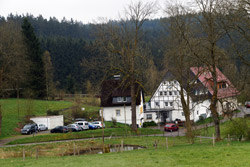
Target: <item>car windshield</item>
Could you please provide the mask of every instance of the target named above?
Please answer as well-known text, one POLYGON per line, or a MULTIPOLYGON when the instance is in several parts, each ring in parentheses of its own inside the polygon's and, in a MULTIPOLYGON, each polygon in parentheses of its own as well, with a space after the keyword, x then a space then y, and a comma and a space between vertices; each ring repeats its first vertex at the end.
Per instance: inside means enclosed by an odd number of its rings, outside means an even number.
POLYGON ((32 125, 25 125, 23 129, 29 129, 31 126, 32 125))
POLYGON ((167 127, 171 127, 171 125, 167 124, 168 125, 164 125, 167 127))

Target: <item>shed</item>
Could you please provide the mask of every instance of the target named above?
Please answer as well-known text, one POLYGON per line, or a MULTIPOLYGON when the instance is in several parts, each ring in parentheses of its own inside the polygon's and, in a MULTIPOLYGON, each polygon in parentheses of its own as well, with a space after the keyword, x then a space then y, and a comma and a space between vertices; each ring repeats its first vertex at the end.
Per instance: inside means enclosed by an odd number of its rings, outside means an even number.
POLYGON ((47 129, 52 129, 57 126, 63 126, 64 124, 64 120, 63 115, 58 115, 54 116, 47 116, 33 117, 29 119, 31 120, 37 124, 40 125, 38 124, 43 124, 47 126, 49 128, 47 129))

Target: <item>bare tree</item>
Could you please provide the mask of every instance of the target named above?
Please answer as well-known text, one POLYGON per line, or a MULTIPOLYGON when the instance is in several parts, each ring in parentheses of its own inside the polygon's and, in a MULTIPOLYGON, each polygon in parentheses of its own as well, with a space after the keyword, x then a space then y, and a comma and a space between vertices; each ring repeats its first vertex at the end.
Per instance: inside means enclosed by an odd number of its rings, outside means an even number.
POLYGON ((115 22, 111 21, 103 24, 99 24, 98 31, 99 41, 108 57, 109 65, 111 73, 115 74, 122 74, 122 83, 130 87, 131 89, 132 127, 133 130, 137 130, 136 117, 136 94, 137 96, 136 84, 143 86, 141 82, 139 77, 142 73, 141 69, 142 65, 145 61, 145 55, 141 54, 143 53, 142 47, 143 47, 141 40, 142 34, 143 34, 142 27, 146 20, 150 18, 156 11, 156 4, 150 2, 144 3, 141 1, 135 2, 137 3, 132 3, 125 8, 124 17, 125 18, 121 18, 119 22, 115 22))
POLYGON ((24 44, 23 43, 23 37, 21 33, 21 28, 18 24, 11 21, 7 21, 0 26, 0 62, 1 66, 0 79, 1 92, 3 96, 6 92, 7 94, 9 90, 16 90, 18 105, 18 119, 19 117, 19 103, 20 91, 21 87, 19 86, 23 86, 27 78, 26 72, 28 68, 29 64, 29 62, 26 58, 26 53, 25 55, 26 48, 24 44))
POLYGON ((189 11, 179 3, 174 3, 172 2, 167 4, 165 11, 165 14, 169 17, 163 22, 163 26, 166 27, 167 35, 165 58, 166 60, 166 68, 171 71, 173 75, 173 79, 179 81, 179 87, 175 87, 179 91, 180 97, 181 107, 183 110, 185 118, 185 124, 187 128, 187 138, 191 143, 194 136, 192 132, 192 126, 190 117, 192 113, 193 108, 195 107, 191 102, 197 101, 197 98, 193 99, 190 97, 194 97, 194 90, 197 86, 195 82, 199 76, 202 71, 201 71, 195 75, 191 73, 190 68, 200 64, 194 59, 189 58, 193 56, 185 39, 188 39, 191 44, 194 37, 192 23, 193 15, 189 13, 189 11))

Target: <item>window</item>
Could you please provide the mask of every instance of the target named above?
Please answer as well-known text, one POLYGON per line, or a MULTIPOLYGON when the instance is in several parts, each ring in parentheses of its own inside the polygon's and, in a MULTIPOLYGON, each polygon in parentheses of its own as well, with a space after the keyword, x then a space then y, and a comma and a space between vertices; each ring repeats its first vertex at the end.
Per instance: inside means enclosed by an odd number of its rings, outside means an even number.
POLYGON ((174 84, 178 83, 176 82, 178 81, 174 81, 174 84))
POLYGON ((123 97, 123 102, 127 102, 127 97, 123 97))
POLYGON ((177 91, 174 91, 174 95, 177 95, 177 91))
POLYGON ((155 102, 155 104, 158 108, 159 106, 159 102, 155 102))
POLYGON ((116 110, 116 116, 120 116, 120 110, 116 110))
POLYGON ((182 116, 184 116, 184 112, 182 112, 182 116))
POLYGON ((168 102, 165 102, 165 106, 168 106, 168 102))
POLYGON ((170 106, 173 106, 173 102, 170 102, 170 106))
POLYGON ((164 95, 167 95, 167 92, 165 90, 164 95))
POLYGON ((166 84, 165 80, 163 84, 166 85, 166 84))
POLYGON ((160 95, 162 95, 162 92, 160 90, 160 95))
POLYGON ((197 115, 199 115, 199 111, 197 111, 197 115))
POLYGON ((117 102, 122 102, 122 97, 118 97, 117 100, 117 102))
POLYGON ((169 91, 169 95, 172 95, 172 93, 173 92, 169 91))
POLYGON ((151 120, 152 118, 152 114, 146 114, 146 118, 147 120, 151 120))

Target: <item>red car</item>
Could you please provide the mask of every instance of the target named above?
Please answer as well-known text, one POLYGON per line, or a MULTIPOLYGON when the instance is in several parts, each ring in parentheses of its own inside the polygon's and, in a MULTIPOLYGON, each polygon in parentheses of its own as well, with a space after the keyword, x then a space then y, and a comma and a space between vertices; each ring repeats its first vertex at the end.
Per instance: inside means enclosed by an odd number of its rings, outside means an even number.
POLYGON ((250 108, 250 101, 246 101, 245 103, 245 107, 248 108, 250 108))
POLYGON ((172 131, 170 132, 174 131, 178 131, 179 128, 176 124, 172 123, 167 123, 166 125, 165 123, 164 130, 167 131, 172 131))

